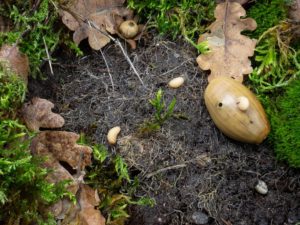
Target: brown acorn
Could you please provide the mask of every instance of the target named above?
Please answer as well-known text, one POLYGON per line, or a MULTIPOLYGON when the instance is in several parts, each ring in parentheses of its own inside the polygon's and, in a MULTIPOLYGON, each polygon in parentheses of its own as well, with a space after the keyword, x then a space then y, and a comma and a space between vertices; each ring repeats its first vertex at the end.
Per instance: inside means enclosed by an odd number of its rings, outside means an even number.
POLYGON ((249 143, 259 144, 265 139, 270 131, 270 126, 263 108, 261 104, 252 92, 242 84, 230 78, 224 77, 220 77, 212 80, 206 88, 204 96, 206 106, 213 120, 218 128, 226 135, 236 140, 249 143))
POLYGON ((131 39, 135 37, 138 33, 139 32, 139 28, 137 24, 134 20, 128 20, 123 22, 122 22, 119 27, 119 30, 122 35, 127 39, 131 39))

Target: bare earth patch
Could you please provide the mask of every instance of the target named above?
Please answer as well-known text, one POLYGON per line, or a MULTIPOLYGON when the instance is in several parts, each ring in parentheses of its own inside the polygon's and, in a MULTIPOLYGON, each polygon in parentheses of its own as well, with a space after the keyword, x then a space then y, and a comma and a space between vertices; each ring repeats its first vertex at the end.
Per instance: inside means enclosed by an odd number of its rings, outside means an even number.
POLYGON ((61 54, 59 60, 53 65, 55 76, 51 76, 46 68, 47 81, 30 81, 30 95, 49 99, 56 105, 56 109, 66 120, 64 130, 85 133, 97 142, 106 144, 106 131, 115 126, 120 126, 122 130, 116 147, 110 147, 110 151, 118 152, 125 158, 133 174, 138 176, 140 180, 138 195, 142 196, 147 195, 155 199, 156 204, 153 208, 136 206, 131 208, 131 217, 127 224, 138 225, 151 225, 162 224, 169 225, 186 224, 269 225, 292 225, 300 221, 300 173, 281 164, 277 164, 271 148, 266 142, 258 146, 239 143, 227 138, 219 132, 210 118, 204 104, 203 93, 207 84, 207 74, 200 71, 196 63, 197 52, 182 41, 172 42, 159 37, 141 42, 136 51, 128 52, 146 87, 144 87, 131 69, 118 46, 112 44, 105 47, 103 53, 113 81, 113 86, 101 52, 90 52, 84 57, 75 59, 61 54), (149 103, 159 88, 164 90, 166 102, 170 102, 174 96, 177 100, 174 113, 181 116, 168 120, 159 132, 146 136, 141 136, 138 132, 138 126, 153 115, 154 111, 149 103), (173 78, 184 75, 186 83, 178 89, 170 89, 166 84, 173 78), (254 188, 259 179, 265 181, 270 191, 265 195, 258 194, 254 188))

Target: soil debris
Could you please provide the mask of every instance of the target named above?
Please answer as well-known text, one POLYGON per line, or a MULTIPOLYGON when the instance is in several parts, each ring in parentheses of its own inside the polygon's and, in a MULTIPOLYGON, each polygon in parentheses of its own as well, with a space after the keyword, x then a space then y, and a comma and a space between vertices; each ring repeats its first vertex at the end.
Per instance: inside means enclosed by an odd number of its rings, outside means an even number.
MULTIPOLYGON (((277 163, 270 146, 265 142, 259 146, 239 143, 225 137, 214 125, 204 105, 203 94, 207 84, 206 74, 200 71, 195 61, 197 51, 180 40, 174 43, 156 35, 152 40, 142 40, 137 50, 128 54, 143 80, 146 88, 142 86, 124 58, 118 46, 114 44, 104 47, 103 51, 114 82, 113 90, 106 65, 101 54, 94 51, 79 59, 62 58, 53 64, 55 76, 49 75, 48 81, 32 81, 29 88, 31 95, 49 99, 57 105, 57 110, 66 119, 65 128, 70 131, 85 133, 98 143, 107 144, 106 136, 109 129, 117 124, 122 127, 122 132, 118 138, 117 145, 108 149, 122 155, 130 168, 132 175, 138 176, 140 183, 137 196, 149 196, 155 199, 156 204, 153 208, 141 206, 133 206, 130 213, 131 217, 127 224, 134 225, 146 225, 161 224, 165 225, 196 224, 192 217, 194 212, 203 212, 209 217, 207 225, 219 225, 228 220, 227 224, 242 225, 256 224, 293 225, 293 221, 300 221, 300 172, 277 163), (149 103, 159 88, 163 89, 166 103, 176 96, 177 103, 173 112, 184 116, 170 118, 159 131, 143 138, 136 133, 140 124, 154 115, 154 111, 149 103), (186 78, 185 84, 178 89, 168 89, 168 80, 182 75, 186 78), (254 187, 258 179, 264 180, 268 185, 269 192, 264 196, 256 192, 254 187), (156 173, 150 177, 146 175, 156 173)), ((45 73, 51 73, 46 68, 45 73)))

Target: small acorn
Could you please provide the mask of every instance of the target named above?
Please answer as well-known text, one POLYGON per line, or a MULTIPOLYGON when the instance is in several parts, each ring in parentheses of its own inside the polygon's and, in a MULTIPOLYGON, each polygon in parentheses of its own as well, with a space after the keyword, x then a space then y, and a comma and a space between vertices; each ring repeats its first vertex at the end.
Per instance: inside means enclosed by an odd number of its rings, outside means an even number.
POLYGON ((119 25, 119 30, 124 37, 128 39, 134 38, 138 33, 139 29, 137 23, 133 20, 129 20, 122 22, 120 26, 119 25))

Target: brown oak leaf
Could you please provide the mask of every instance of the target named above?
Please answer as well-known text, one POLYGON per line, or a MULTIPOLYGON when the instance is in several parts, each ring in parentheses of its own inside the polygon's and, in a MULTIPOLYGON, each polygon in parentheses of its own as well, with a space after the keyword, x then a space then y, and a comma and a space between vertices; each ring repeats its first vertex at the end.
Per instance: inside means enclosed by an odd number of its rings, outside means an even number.
POLYGON ((45 99, 37 98, 39 97, 35 97, 29 102, 24 104, 21 111, 22 116, 26 125, 29 130, 34 131, 39 131, 39 128, 59 128, 63 126, 65 121, 64 120, 59 114, 54 113, 51 111, 54 107, 53 103, 45 99))
MULTIPOLYGON (((229 0, 229 2, 236 2, 242 5, 248 2, 250 0, 229 0)), ((226 1, 227 0, 225 0, 217 0, 217 2, 218 4, 226 1)))
POLYGON ((33 138, 31 145, 31 149, 34 154, 45 156, 51 156, 51 164, 55 158, 57 162, 58 161, 62 161, 67 163, 74 169, 84 169, 86 166, 91 164, 91 157, 92 149, 87 146, 79 145, 76 143, 80 137, 78 134, 72 132, 60 131, 43 131, 45 132, 40 132, 37 136, 33 138))
POLYGON ((27 56, 20 52, 17 46, 13 46, 7 45, 6 44, 1 47, 0 52, 0 62, 5 69, 8 69, 12 71, 22 78, 26 84, 28 83, 29 65, 29 61, 27 56))
POLYGON ((102 215, 98 209, 95 209, 99 204, 100 201, 97 190, 92 189, 92 188, 87 185, 83 184, 81 184, 77 196, 77 208, 79 208, 79 210, 77 210, 76 214, 71 216, 72 217, 68 216, 62 221, 62 225, 68 224, 69 225, 73 225, 77 224, 84 225, 105 225, 105 219, 102 215))
POLYGON ((241 17, 245 17, 246 13, 243 7, 238 3, 225 1, 227 2, 217 5, 214 14, 216 21, 209 26, 210 32, 204 34, 199 37, 198 43, 206 41, 210 50, 208 53, 198 56, 197 61, 200 68, 204 70, 209 70, 210 68, 211 73, 208 78, 209 81, 219 76, 226 76, 231 77, 241 82, 243 81, 243 75, 251 73, 252 71, 251 63, 249 57, 253 56, 256 43, 256 40, 251 39, 241 34, 241 31, 246 30, 253 30, 257 27, 255 20, 249 18, 241 19, 241 17))
MULTIPOLYGON (((117 34, 118 26, 124 21, 124 17, 127 20, 133 18, 133 12, 122 5, 126 0, 74 0, 72 4, 67 7, 63 7, 63 10, 61 10, 62 21, 70 30, 74 31, 73 39, 76 44, 79 44, 83 39, 88 38, 89 45, 96 50, 100 49, 110 42, 110 37, 106 34, 117 34)), ((135 42, 133 38, 132 40, 125 40, 132 45, 132 42, 135 42)))

